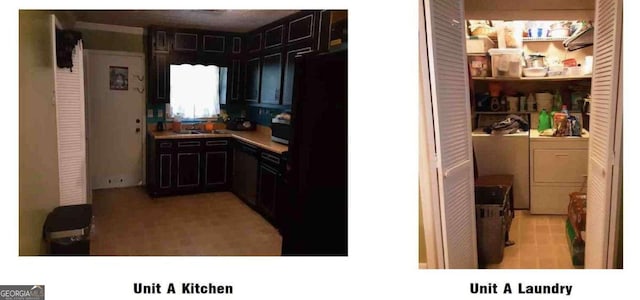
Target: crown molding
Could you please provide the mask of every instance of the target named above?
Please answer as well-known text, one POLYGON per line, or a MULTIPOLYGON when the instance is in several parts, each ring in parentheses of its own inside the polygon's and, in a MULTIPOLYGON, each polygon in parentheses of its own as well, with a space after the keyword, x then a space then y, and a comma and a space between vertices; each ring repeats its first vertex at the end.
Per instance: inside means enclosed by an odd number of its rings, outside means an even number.
POLYGON ((78 29, 82 29, 104 31, 117 32, 130 34, 141 35, 145 35, 145 29, 141 27, 135 27, 116 25, 108 24, 94 23, 78 21, 79 22, 75 22, 74 28, 78 29))

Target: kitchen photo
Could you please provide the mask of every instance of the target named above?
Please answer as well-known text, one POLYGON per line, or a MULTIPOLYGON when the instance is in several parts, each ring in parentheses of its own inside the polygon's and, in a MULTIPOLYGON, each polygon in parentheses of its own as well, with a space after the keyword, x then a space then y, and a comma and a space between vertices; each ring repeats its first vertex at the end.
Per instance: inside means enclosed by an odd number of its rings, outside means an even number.
POLYGON ((347 171, 347 10, 19 10, 19 255, 126 256, 348 256, 347 171))
POLYGON ((419 63, 420 67, 419 158, 419 269, 623 269, 622 170, 622 0, 577 0, 557 2, 540 2, 460 0, 451 1, 419 0, 419 63))

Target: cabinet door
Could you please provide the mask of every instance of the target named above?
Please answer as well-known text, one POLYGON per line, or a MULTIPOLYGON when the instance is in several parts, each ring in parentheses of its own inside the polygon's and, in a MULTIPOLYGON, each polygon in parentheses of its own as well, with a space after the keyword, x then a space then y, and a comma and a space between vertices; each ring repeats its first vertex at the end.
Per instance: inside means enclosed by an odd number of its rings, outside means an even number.
POLYGON ((237 54, 241 52, 241 43, 242 39, 239 37, 233 37, 232 53, 235 54, 237 54))
POLYGON ((151 80, 149 81, 150 85, 149 89, 150 91, 150 98, 152 103, 170 103, 170 86, 169 82, 170 74, 169 54, 153 53, 152 55, 150 73, 151 80))
POLYGON ((283 25, 279 25, 271 29, 265 30, 264 47, 264 49, 269 49, 275 47, 281 46, 283 42, 283 25))
POLYGON ((213 150, 209 151, 205 151, 204 155, 205 171, 204 182, 206 187, 210 188, 214 188, 219 187, 221 188, 226 186, 228 181, 228 151, 224 150, 213 150))
POLYGON ((257 102, 259 98, 260 84, 260 58, 258 57, 247 61, 245 74, 246 78, 245 83, 245 97, 246 101, 257 102))
POLYGON ((291 105, 293 102, 293 84, 295 72, 295 56, 300 53, 304 52, 311 51, 311 46, 309 45, 307 46, 303 46, 299 48, 294 49, 287 52, 284 75, 283 96, 283 105, 291 105))
POLYGON ((194 33, 176 32, 174 36, 174 43, 173 50, 178 51, 198 51, 198 35, 194 33))
POLYGON ((259 201, 260 207, 265 215, 269 218, 274 219, 275 217, 275 207, 277 196, 277 188, 279 179, 279 175, 278 171, 265 164, 261 164, 259 172, 258 180, 259 184, 259 201))
POLYGON ((279 104, 281 96, 280 90, 282 73, 282 57, 281 53, 264 56, 263 61, 261 80, 261 86, 260 103, 266 103, 279 104))
POLYGON ((153 45, 153 49, 156 51, 168 51, 169 47, 168 46, 168 39, 167 32, 165 31, 155 31, 153 35, 154 40, 153 45))
POLYGON ((240 88, 240 79, 241 65, 240 60, 232 60, 229 77, 230 79, 230 97, 232 101, 235 101, 239 100, 240 88))
POLYGON ((291 21, 289 22, 287 39, 288 43, 289 43, 313 37, 313 12, 307 15, 291 21))
POLYGON ((203 40, 202 48, 204 52, 223 53, 225 52, 225 37, 223 36, 207 35, 203 35, 202 41, 203 40))
POLYGON ((257 33, 248 37, 247 48, 248 52, 256 52, 260 50, 261 50, 262 38, 262 33, 257 33))
POLYGON ((168 192, 176 186, 173 180, 173 161, 174 157, 173 152, 173 143, 170 141, 157 141, 157 155, 156 160, 157 169, 156 178, 157 185, 159 192, 168 192))
POLYGON ((201 184, 200 168, 201 160, 201 141, 197 140, 193 140, 189 141, 177 141, 176 168, 177 176, 176 185, 177 189, 182 191, 193 190, 197 189, 201 184))

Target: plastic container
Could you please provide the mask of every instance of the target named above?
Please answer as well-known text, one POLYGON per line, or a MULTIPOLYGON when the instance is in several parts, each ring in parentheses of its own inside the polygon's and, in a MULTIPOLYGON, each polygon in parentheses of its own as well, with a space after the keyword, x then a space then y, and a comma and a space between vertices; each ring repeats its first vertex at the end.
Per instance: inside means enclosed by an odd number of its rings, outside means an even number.
POLYGON ((486 53, 490 49, 495 47, 494 42, 489 38, 485 36, 473 36, 467 38, 466 43, 466 47, 467 53, 486 53))
POLYGON ((523 73, 525 77, 545 77, 547 73, 547 69, 543 67, 531 67, 529 68, 525 68, 523 69, 523 73))
POLYGON ((519 78, 522 73, 522 57, 523 49, 489 49, 489 53, 491 57, 492 75, 494 77, 500 77, 519 78))
POLYGON ((527 99, 527 110, 530 111, 535 111, 535 107, 536 103, 533 94, 530 93, 527 99))
POLYGON ((549 68, 548 72, 548 76, 562 76, 564 71, 564 66, 560 64, 556 65, 550 65, 549 68))
POLYGON ((551 111, 553 107, 552 99, 553 101, 553 95, 549 93, 536 93, 535 96, 537 105, 537 109, 540 113, 542 110, 551 111))
POLYGON ((469 62, 471 76, 476 77, 491 77, 491 63, 490 56, 486 55, 470 55, 468 58, 468 64, 469 62))
POLYGON ((517 97, 507 96, 509 97, 506 97, 508 105, 508 112, 517 112, 518 110, 519 102, 519 98, 517 97))
POLYGON ((583 75, 582 70, 582 68, 578 66, 574 67, 566 67, 565 70, 565 75, 568 76, 581 76, 583 75))

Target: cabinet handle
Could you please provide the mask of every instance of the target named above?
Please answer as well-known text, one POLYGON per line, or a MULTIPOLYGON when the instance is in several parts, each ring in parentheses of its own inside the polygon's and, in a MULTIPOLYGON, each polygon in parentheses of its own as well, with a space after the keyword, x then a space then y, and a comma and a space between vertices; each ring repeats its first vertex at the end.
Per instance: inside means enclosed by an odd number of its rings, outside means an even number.
POLYGON ((198 141, 194 141, 190 142, 180 142, 178 143, 178 147, 191 147, 200 146, 200 142, 198 141))
POLYGON ((570 155, 566 154, 555 154, 556 157, 567 157, 570 155))
POLYGON ((171 143, 169 142, 162 142, 164 143, 160 143, 160 148, 171 148, 171 143))
POLYGON ((275 164, 280 164, 280 159, 277 157, 273 155, 266 153, 262 153, 262 158, 275 164))
POLYGON ((208 146, 225 145, 228 145, 228 141, 224 140, 225 141, 207 141, 206 144, 208 146))

